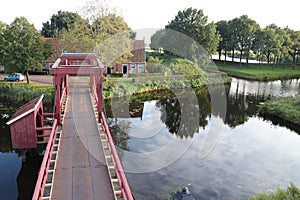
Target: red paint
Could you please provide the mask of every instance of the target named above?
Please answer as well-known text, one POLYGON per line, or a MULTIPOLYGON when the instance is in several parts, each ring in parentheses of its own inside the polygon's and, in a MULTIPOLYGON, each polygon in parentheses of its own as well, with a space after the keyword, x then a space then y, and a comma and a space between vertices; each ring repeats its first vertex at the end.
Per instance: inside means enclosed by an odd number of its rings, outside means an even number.
POLYGON ((7 123, 10 127, 11 138, 12 142, 12 148, 17 149, 26 148, 24 149, 32 148, 36 148, 37 139, 37 135, 43 135, 44 131, 37 129, 44 126, 44 122, 43 107, 42 103, 43 95, 31 101, 19 108, 15 114, 11 118, 7 123))
POLYGON ((102 98, 101 92, 102 79, 101 72, 102 64, 96 56, 95 54, 87 53, 63 53, 57 60, 51 68, 50 73, 54 75, 54 80, 56 95, 56 102, 55 117, 60 124, 61 120, 61 116, 62 106, 69 90, 68 85, 68 74, 77 75, 90 75, 90 86, 91 90, 96 90, 97 96, 101 101, 97 101, 98 103, 98 110, 102 110, 102 98))
POLYGON ((107 139, 108 140, 109 148, 111 154, 113 159, 113 162, 115 166, 117 178, 118 178, 120 185, 123 199, 126 200, 134 200, 134 198, 128 183, 124 172, 123 167, 120 160, 117 152, 111 135, 107 124, 106 122, 106 118, 103 112, 101 112, 101 123, 107 139))
POLYGON ((57 125, 57 120, 55 119, 53 123, 53 124, 48 142, 44 156, 40 169, 39 174, 37 181, 32 199, 35 200, 37 200, 42 199, 48 175, 48 171, 50 163, 53 150, 54 143, 57 130, 58 126, 57 125))

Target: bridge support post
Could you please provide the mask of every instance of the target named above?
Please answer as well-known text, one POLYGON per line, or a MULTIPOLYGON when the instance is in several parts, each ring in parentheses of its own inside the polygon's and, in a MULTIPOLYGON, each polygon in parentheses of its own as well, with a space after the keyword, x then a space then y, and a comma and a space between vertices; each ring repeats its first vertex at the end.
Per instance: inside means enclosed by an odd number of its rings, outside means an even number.
POLYGON ((56 95, 55 102, 55 117, 58 121, 60 124, 61 120, 61 107, 60 102, 61 98, 62 84, 62 79, 63 79, 62 75, 58 74, 56 74, 54 78, 55 78, 54 83, 55 81, 55 97, 56 95))
POLYGON ((97 74, 95 78, 96 80, 96 88, 98 101, 97 106, 98 110, 98 114, 99 116, 98 117, 100 123, 101 116, 101 112, 103 112, 103 107, 102 102, 103 104, 102 89, 102 84, 103 82, 101 74, 97 74))
POLYGON ((66 93, 67 95, 69 91, 68 80, 69 82, 69 76, 70 75, 66 74, 64 79, 65 83, 66 93))

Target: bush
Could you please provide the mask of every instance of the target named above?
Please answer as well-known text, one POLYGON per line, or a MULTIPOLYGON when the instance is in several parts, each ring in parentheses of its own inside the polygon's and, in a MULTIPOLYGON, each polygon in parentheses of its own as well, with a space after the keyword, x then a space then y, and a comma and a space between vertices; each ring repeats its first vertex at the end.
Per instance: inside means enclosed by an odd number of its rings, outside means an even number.
POLYGON ((47 71, 29 71, 29 74, 32 75, 47 75, 50 73, 47 71))
POLYGON ((111 73, 111 76, 114 77, 123 77, 123 73, 111 73))
POLYGON ((292 182, 291 184, 287 189, 283 189, 279 188, 274 192, 262 193, 259 194, 255 197, 250 198, 250 200, 268 200, 272 199, 285 200, 299 200, 300 198, 300 189, 296 187, 292 182))
POLYGON ((183 59, 175 59, 173 63, 171 63, 171 66, 172 68, 176 74, 187 75, 195 75, 204 74, 204 71, 202 70, 195 64, 190 61, 183 59))
POLYGON ((170 67, 162 64, 152 63, 148 63, 147 66, 147 71, 150 73, 170 73, 170 67))

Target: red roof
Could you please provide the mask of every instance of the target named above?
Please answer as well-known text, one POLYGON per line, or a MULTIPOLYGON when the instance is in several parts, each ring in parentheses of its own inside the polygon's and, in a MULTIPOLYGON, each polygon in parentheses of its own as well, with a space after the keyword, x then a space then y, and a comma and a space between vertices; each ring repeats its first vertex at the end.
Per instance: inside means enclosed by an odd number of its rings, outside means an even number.
POLYGON ((35 110, 41 102, 44 96, 44 95, 41 96, 35 99, 20 107, 16 112, 6 124, 9 125, 22 118, 26 116, 35 110))
POLYGON ((128 59, 131 62, 138 62, 142 63, 145 62, 145 47, 144 40, 133 40, 132 45, 132 49, 131 53, 134 55, 128 59))

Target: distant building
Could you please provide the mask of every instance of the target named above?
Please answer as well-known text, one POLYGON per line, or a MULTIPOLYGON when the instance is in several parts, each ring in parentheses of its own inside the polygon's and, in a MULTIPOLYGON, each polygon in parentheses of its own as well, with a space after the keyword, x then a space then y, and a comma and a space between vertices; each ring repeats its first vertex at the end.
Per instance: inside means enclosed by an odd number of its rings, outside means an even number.
POLYGON ((131 73, 136 74, 142 73, 146 72, 146 60, 145 45, 144 40, 133 40, 132 43, 132 49, 131 53, 134 55, 127 60, 129 61, 119 64, 115 64, 115 65, 111 67, 107 66, 106 69, 106 74, 119 73, 123 73, 121 74, 127 75, 131 73))
MULTIPOLYGON (((131 53, 134 55, 127 60, 129 61, 119 64, 115 64, 114 66, 106 67, 105 66, 104 74, 121 73, 125 75, 127 75, 131 73, 136 74, 142 73, 146 72, 146 60, 145 45, 144 40, 133 40, 131 45, 132 49, 131 53)), ((61 55, 64 51, 65 42, 62 40, 58 38, 43 38, 46 40, 51 40, 53 48, 53 53, 50 57, 45 60, 45 67, 50 69, 55 62, 61 55)), ((105 61, 103 64, 105 65, 105 61)))

